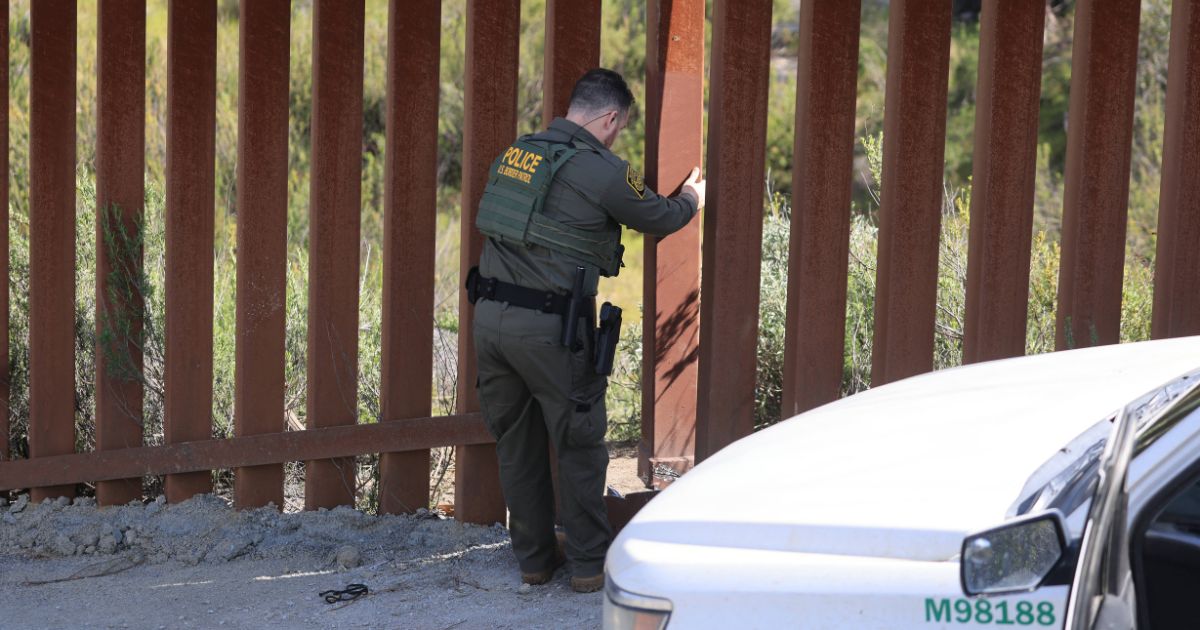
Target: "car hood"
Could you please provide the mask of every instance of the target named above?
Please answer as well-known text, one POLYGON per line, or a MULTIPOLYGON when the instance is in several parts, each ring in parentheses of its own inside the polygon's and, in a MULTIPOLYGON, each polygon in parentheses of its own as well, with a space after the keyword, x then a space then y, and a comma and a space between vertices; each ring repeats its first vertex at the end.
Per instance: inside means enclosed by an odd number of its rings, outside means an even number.
POLYGON ((949 560, 958 555, 964 534, 1001 523, 1029 476, 1073 438, 1144 393, 1200 365, 1200 336, 1181 339, 1109 346, 984 363, 922 375, 860 393, 793 418, 734 443, 696 467, 643 508, 615 542, 609 568, 634 560, 618 550, 633 540, 672 542, 677 544, 932 561, 949 560))

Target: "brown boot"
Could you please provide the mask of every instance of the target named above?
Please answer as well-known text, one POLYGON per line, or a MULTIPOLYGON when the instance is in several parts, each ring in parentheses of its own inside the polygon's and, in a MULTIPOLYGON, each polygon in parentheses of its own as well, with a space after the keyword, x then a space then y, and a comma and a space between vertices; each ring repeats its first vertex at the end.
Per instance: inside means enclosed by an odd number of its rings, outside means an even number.
POLYGON ((564 565, 566 561, 563 545, 563 541, 560 537, 557 542, 554 558, 550 568, 540 571, 529 573, 522 572, 521 576, 523 583, 533 585, 542 585, 551 580, 557 569, 564 565))
POLYGON ((604 587, 605 581, 603 572, 590 576, 571 576, 570 583, 573 590, 580 593, 589 593, 597 591, 604 587))

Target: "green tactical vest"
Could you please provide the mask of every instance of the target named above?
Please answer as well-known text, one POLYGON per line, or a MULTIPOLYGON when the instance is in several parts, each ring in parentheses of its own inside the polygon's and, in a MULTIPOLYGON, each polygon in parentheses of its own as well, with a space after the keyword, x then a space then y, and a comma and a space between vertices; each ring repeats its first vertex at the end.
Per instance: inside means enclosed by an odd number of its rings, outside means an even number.
POLYGON ((520 244, 526 247, 538 245, 598 268, 601 275, 608 277, 618 276, 623 250, 620 227, 599 231, 581 230, 543 215, 543 206, 554 177, 559 168, 581 150, 570 145, 530 139, 526 136, 517 140, 496 159, 489 172, 489 180, 482 196, 476 222, 477 228, 485 235, 505 243, 520 244))

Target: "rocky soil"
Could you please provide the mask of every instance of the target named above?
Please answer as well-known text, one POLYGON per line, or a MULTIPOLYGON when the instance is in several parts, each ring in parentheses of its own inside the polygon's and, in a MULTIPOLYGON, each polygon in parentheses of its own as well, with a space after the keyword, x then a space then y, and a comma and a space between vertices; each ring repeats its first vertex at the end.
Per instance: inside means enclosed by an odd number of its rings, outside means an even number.
POLYGON ((6 603, 0 617, 1 628, 433 628, 583 628, 600 626, 601 595, 572 593, 562 570, 548 586, 522 587, 505 528, 466 525, 427 511, 414 516, 372 516, 350 509, 282 514, 271 508, 236 512, 222 499, 204 495, 174 506, 161 500, 99 510, 89 498, 30 504, 25 494, 10 505, 0 505, 0 589, 6 603), (353 583, 366 584, 370 593, 350 602, 327 604, 317 593, 353 583))

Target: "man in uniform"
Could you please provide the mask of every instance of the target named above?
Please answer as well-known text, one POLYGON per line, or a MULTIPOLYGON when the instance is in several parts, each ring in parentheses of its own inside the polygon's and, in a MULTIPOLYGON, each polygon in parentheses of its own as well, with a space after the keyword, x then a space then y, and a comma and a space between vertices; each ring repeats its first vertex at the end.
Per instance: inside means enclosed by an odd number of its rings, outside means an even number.
POLYGON ((615 276, 620 266, 620 225, 654 236, 666 236, 684 227, 704 204, 705 183, 695 167, 678 195, 664 198, 646 187, 640 174, 608 149, 627 122, 634 98, 621 75, 598 68, 583 75, 574 88, 566 118, 556 118, 544 132, 521 138, 494 162, 476 223, 487 237, 478 269, 468 278, 468 293, 475 303, 474 336, 477 351, 480 400, 487 428, 496 437, 501 482, 509 511, 512 543, 525 584, 543 584, 569 559, 572 588, 583 593, 602 588, 604 557, 612 535, 603 498, 608 455, 604 441, 607 425, 604 395, 608 378, 596 361, 595 298, 599 276, 615 276), (561 519, 566 534, 565 559, 555 537, 555 507, 548 450, 552 443, 558 458, 561 519))

